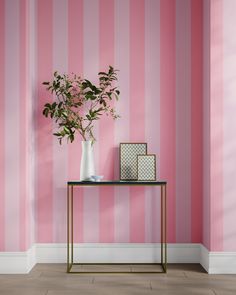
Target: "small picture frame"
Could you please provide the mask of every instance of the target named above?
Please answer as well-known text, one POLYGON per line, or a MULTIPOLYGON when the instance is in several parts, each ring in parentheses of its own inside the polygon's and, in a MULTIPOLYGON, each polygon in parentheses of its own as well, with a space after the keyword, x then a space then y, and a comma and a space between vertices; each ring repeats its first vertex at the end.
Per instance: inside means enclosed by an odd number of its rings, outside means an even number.
POLYGON ((154 154, 151 154, 147 155, 137 155, 137 161, 138 179, 140 181, 156 181, 156 155, 154 154))
POLYGON ((147 143, 120 143, 120 180, 123 180, 132 181, 138 180, 137 161, 137 155, 146 155, 147 153, 147 143))

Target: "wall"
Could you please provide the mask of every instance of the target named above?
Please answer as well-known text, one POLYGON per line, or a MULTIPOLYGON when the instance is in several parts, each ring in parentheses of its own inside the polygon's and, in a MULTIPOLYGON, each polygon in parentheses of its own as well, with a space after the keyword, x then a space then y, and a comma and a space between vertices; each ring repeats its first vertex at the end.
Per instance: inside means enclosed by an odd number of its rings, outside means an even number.
MULTIPOLYGON (((119 84, 121 91, 121 101, 116 105, 122 117, 117 123, 102 119, 96 127, 97 141, 95 151, 97 173, 104 175, 107 180, 118 176, 117 149, 119 142, 146 141, 149 145, 149 152, 157 153, 158 178, 168 180, 168 241, 172 243, 179 242, 201 242, 202 238, 202 1, 176 0, 155 1, 151 0, 112 1, 100 0, 76 1, 56 0, 39 0, 37 4, 37 82, 38 89, 36 125, 36 164, 37 232, 37 242, 64 242, 66 235, 66 211, 66 179, 78 179, 81 148, 79 139, 73 144, 59 146, 57 140, 51 135, 53 127, 52 123, 41 115, 43 105, 50 97, 41 85, 43 81, 50 79, 55 69, 64 72, 75 72, 95 81, 97 72, 106 69, 110 63, 119 69, 119 84)), ((127 188, 89 189, 78 191, 75 205, 78 210, 76 240, 82 242, 151 242, 159 240, 159 220, 155 213, 159 204, 154 198, 153 191, 147 189, 127 188)))
POLYGON ((33 69, 30 60, 32 56, 32 46, 31 41, 32 33, 30 29, 32 22, 30 15, 30 11, 32 11, 32 1, 25 0, 21 1, 17 0, 12 0, 6 1, 0 0, 0 7, 0 83, 1 95, 0 117, 1 123, 0 164, 0 251, 24 251, 28 249, 34 241, 33 216, 34 207, 33 192, 33 180, 32 176, 34 173, 32 165, 32 139, 33 134, 32 117, 32 96, 33 86, 31 76, 33 69))
POLYGON ((224 181, 223 186, 224 198, 223 202, 224 218, 223 231, 224 229, 224 250, 229 251, 236 251, 236 229, 231 225, 235 223, 235 211, 236 205, 235 194, 236 186, 234 181, 236 174, 235 170, 236 162, 236 151, 235 128, 236 124, 235 113, 236 104, 235 99, 236 90, 235 83, 236 76, 235 72, 236 60, 236 43, 235 38, 232 38, 236 32, 236 25, 235 21, 236 11, 236 2, 231 0, 229 1, 224 1, 223 12, 223 21, 224 19, 223 28, 223 61, 224 59, 223 68, 223 96, 224 94, 223 109, 224 116, 223 125, 223 140, 224 144, 223 149, 223 165, 224 181))
POLYGON ((236 33, 235 15, 236 3, 232 0, 216 0, 205 2, 206 19, 209 18, 211 22, 205 22, 204 29, 205 34, 204 51, 205 70, 204 99, 204 133, 204 170, 205 174, 204 179, 206 179, 204 187, 204 236, 203 243, 211 251, 236 251, 236 232, 233 225, 235 222, 235 192, 236 188, 234 183, 235 175, 236 154, 235 150, 235 95, 236 91, 235 84, 235 80, 236 76, 234 72, 236 61, 235 55, 236 43, 234 38, 231 37, 236 33))
MULTIPOLYGON (((52 134, 53 124, 41 114, 44 103, 51 98, 42 86, 42 82, 51 78, 54 70, 79 73, 96 82, 96 73, 112 64, 119 70, 119 85, 122 93, 117 108, 122 117, 118 122, 109 121, 105 118, 100 121, 96 128, 97 141, 95 151, 97 173, 104 175, 106 179, 118 178, 118 146, 119 142, 148 141, 149 152, 156 153, 158 178, 168 180, 168 242, 173 243, 200 243, 202 239, 202 106, 202 32, 203 2, 196 0, 85 0, 37 0, 33 1, 1 0, 0 34, 1 86, 1 114, 2 138, 0 152, 1 157, 0 234, 1 251, 22 251, 30 247, 33 240, 34 224, 36 237, 35 241, 39 243, 64 242, 66 237, 66 180, 79 179, 79 170, 81 149, 79 138, 74 143, 60 146, 52 134), (35 160, 35 200, 34 197, 34 176, 32 172, 35 160)), ((75 240, 81 242, 152 242, 159 241, 159 201, 155 199, 152 189, 123 188, 89 189, 77 191, 75 206, 80 213, 75 221, 77 228, 75 240)))
MULTIPOLYGON (((1 128, 0 157, 0 252, 26 251, 34 243, 65 242, 66 179, 79 179, 80 139, 72 144, 60 146, 52 135, 52 123, 41 116, 42 105, 50 98, 41 85, 42 81, 50 79, 54 70, 80 73, 95 81, 97 72, 113 63, 119 70, 119 84, 122 95, 117 107, 123 118, 115 123, 104 119, 96 126, 97 142, 95 151, 97 171, 107 178, 118 178, 118 143, 126 141, 148 141, 149 151, 157 154, 158 177, 168 181, 168 241, 172 243, 203 243, 209 251, 235 252, 235 186, 235 104, 235 38, 235 0, 229 0, 145 0, 86 1, 42 0, 0 0, 0 124, 1 128)), ((75 239, 80 242, 159 242, 159 217, 156 213, 160 204, 151 191, 125 188, 91 189, 77 191, 75 206, 80 213, 76 220, 77 229, 75 239)), ((224 272, 236 272, 224 267, 231 253, 222 253, 219 257, 224 272)), ((213 255, 207 268, 219 273, 217 256, 214 270, 213 255)), ((14 270, 15 259, 13 255, 12 266, 14 270)))

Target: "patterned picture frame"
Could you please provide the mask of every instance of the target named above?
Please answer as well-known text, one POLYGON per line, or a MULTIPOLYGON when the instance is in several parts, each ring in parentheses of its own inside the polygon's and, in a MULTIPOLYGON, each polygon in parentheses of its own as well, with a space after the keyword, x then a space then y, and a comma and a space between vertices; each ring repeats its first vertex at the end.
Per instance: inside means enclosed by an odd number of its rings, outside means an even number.
POLYGON ((137 161, 138 179, 140 181, 156 181, 156 155, 154 154, 150 154, 146 155, 137 155, 137 161))
POLYGON ((137 155, 146 155, 147 153, 147 143, 120 143, 119 151, 120 153, 120 180, 123 180, 132 181, 138 180, 137 161, 137 155))

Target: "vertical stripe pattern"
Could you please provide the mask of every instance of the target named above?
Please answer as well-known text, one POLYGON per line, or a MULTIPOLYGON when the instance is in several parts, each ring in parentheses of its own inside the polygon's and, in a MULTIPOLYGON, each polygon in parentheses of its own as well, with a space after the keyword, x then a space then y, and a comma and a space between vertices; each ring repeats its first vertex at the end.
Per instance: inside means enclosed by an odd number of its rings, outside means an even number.
MULTIPOLYGON (((96 174, 104 175, 105 179, 117 179, 119 175, 119 157, 118 148, 120 142, 148 142, 148 152, 157 154, 157 178, 168 180, 168 242, 203 242, 210 249, 216 251, 235 251, 235 232, 230 225, 234 223, 235 209, 235 187, 234 183, 235 149, 235 61, 235 0, 229 0, 33 0, 0 0, 0 124, 2 128, 0 147, 0 251, 23 251, 29 248, 34 238, 34 222, 37 243, 66 242, 66 181, 79 179, 81 148, 81 138, 77 137, 74 143, 59 145, 52 133, 55 125, 41 115, 44 103, 55 100, 45 89, 41 82, 51 79, 54 70, 69 73, 74 72, 97 83, 97 73, 111 65, 118 69, 118 85, 121 91, 120 102, 114 103, 121 118, 115 122, 108 118, 103 118, 96 124, 95 131, 97 141, 94 147, 96 174)), ((159 191, 146 188, 88 188, 75 190, 75 242, 155 242, 160 240, 160 221, 157 212, 160 205, 159 191)))
POLYGON ((29 0, 12 0, 8 1, 0 0, 0 62, 1 66, 0 75, 1 86, 0 99, 0 121, 2 133, 1 132, 0 158, 0 251, 24 251, 30 247, 31 243, 31 222, 30 218, 31 204, 29 197, 29 192, 33 190, 33 185, 29 182, 30 148, 30 134, 34 127, 29 125, 31 113, 29 107, 31 98, 30 74, 29 70, 30 64, 29 49, 30 49, 29 22, 29 0))
MULTIPOLYGON (((83 0, 72 0, 68 2, 68 73, 78 73, 83 77, 83 0)), ((79 178, 80 168, 81 149, 81 145, 80 138, 77 136, 72 144, 68 144, 68 179, 75 180, 79 178)), ((75 191, 75 197, 74 206, 75 210, 78 214, 74 216, 74 222, 76 230, 74 238, 76 242, 83 242, 83 189, 81 188, 75 191)))
MULTIPOLYGON (((160 0, 150 0, 145 2, 145 140, 148 144, 149 153, 155 153, 157 156, 157 178, 160 178, 160 0), (153 126, 155 126, 155 137, 153 133, 153 126)), ((159 213, 160 205, 160 190, 158 189, 150 188, 145 190, 145 242, 160 242, 160 217, 159 213)))
MULTIPOLYGON (((131 0, 130 3, 130 72, 130 97, 129 101, 130 119, 130 142, 144 142, 145 138, 145 122, 144 118, 145 110, 145 102, 144 98, 145 92, 145 45, 144 47, 145 41, 145 4, 144 0, 131 0)), ((130 242, 143 242, 145 239, 145 218, 144 214, 145 210, 145 201, 144 188, 134 187, 130 187, 130 242)))
MULTIPOLYGON (((130 8, 129 1, 123 0, 115 0, 115 16, 114 14, 115 22, 115 49, 114 47, 115 55, 115 67, 120 70, 118 74, 119 80, 119 85, 122 98, 116 105, 117 112, 122 115, 122 119, 115 122, 114 139, 115 149, 114 160, 114 178, 119 180, 119 152, 118 148, 120 142, 129 142, 129 128, 124 128, 124 126, 129 126, 129 113, 130 115, 128 100, 129 102, 130 76, 130 68, 126 66, 129 64, 130 32, 127 28, 129 27, 129 22, 130 8)), ((114 212, 114 236, 115 242, 129 242, 130 231, 129 224, 129 187, 115 187, 114 212)))
POLYGON ((203 10, 203 226, 203 233, 202 242, 209 250, 210 248, 210 193, 210 37, 210 0, 208 0, 203 2, 204 5, 203 10))
MULTIPOLYGON (((97 74, 99 70, 99 0, 89 0, 83 2, 83 16, 84 14, 83 23, 83 37, 83 46, 84 73, 84 77, 90 77, 91 82, 97 83, 97 74)), ((94 187, 84 188, 83 211, 84 218, 83 220, 84 230, 84 242, 98 242, 99 240, 99 189, 94 187)), ((95 168, 95 173, 99 174, 99 138, 97 142, 94 146, 95 168)), ((97 124, 95 128, 95 138, 99 133, 99 124, 97 124)))
POLYGON ((235 95, 236 91, 235 82, 236 77, 235 73, 236 59, 236 42, 234 36, 236 32, 236 25, 235 21, 236 13, 236 2, 231 0, 222 2, 222 8, 221 12, 223 15, 223 49, 223 99, 223 165, 223 200, 223 211, 221 215, 223 226, 223 249, 227 251, 235 251, 236 239, 236 231, 234 226, 232 226, 235 222, 235 213, 233 208, 236 208, 235 192, 236 188, 235 182, 236 176, 235 170, 236 164, 236 148, 235 131, 236 121, 235 116, 236 104, 235 95))
POLYGON ((176 220, 176 214, 175 210, 176 204, 175 190, 176 164, 176 155, 175 151, 176 141, 176 134, 175 130, 176 116, 175 112, 176 104, 176 65, 175 42, 175 21, 176 17, 175 13, 176 5, 175 1, 171 0, 161 0, 161 14, 160 19, 161 23, 160 42, 160 86, 161 100, 160 105, 161 113, 160 117, 161 123, 161 128, 160 133, 161 137, 160 142, 160 175, 162 179, 166 179, 168 182, 167 196, 168 194, 168 222, 167 226, 168 232, 168 241, 174 243, 176 240, 176 232, 175 228, 176 220))
POLYGON ((5 171, 5 223, 8 227, 5 233, 5 247, 10 251, 17 251, 20 247, 20 231, 18 226, 20 223, 20 198, 19 194, 20 188, 20 133, 19 125, 20 121, 20 57, 20 49, 20 33, 19 29, 20 25, 20 1, 11 0, 5 2, 5 98, 5 114, 8 114, 5 119, 5 165, 4 163, 5 171), (10 131, 15 130, 13 137, 10 131), (12 81, 14 81, 14 87, 12 87, 12 81))
POLYGON ((210 65, 211 67, 210 71, 211 75, 210 88, 210 96, 211 102, 210 106, 211 130, 210 138, 211 142, 210 169, 211 173, 210 178, 210 219, 211 232, 210 235, 210 246, 213 251, 223 251, 223 174, 223 119, 222 121, 223 113, 223 43, 222 45, 223 37, 223 16, 222 14, 223 4, 221 0, 216 0, 211 3, 211 15, 210 40, 211 44, 210 59, 210 65))
POLYGON ((176 2, 176 241, 189 242, 191 241, 191 198, 189 197, 191 194, 191 100, 189 99, 191 96, 191 12, 191 2, 188 0, 181 0, 176 2))
MULTIPOLYGON (((53 139, 53 228, 53 241, 63 242, 66 234, 66 212, 62 209, 66 208, 66 201, 65 197, 66 193, 66 182, 68 178, 67 167, 67 145, 58 145, 58 140, 55 136, 53 139)), ((68 11, 67 0, 59 1, 53 0, 53 50, 52 48, 53 56, 53 69, 58 71, 62 73, 68 73, 68 27, 67 29, 68 21, 68 11), (56 33, 60 30, 60 34, 56 33)))
POLYGON ((41 1, 37 1, 37 42, 38 46, 37 51, 37 78, 38 96, 37 111, 36 140, 37 144, 36 167, 37 181, 36 185, 37 203, 37 232, 36 234, 38 242, 53 242, 53 174, 52 176, 53 168, 53 151, 52 122, 42 116, 42 109, 47 100, 52 101, 52 98, 50 94, 46 92, 45 87, 43 87, 42 83, 51 79, 53 72, 53 58, 52 54, 53 40, 53 0, 43 0, 41 1), (43 47, 39 45, 43 43, 43 47))
POLYGON ((203 119, 202 112, 202 96, 203 90, 202 86, 203 56, 202 46, 203 34, 203 4, 202 0, 192 0, 191 9, 191 81, 191 193, 192 197, 191 208, 191 239, 193 243, 199 243, 202 239, 202 172, 203 174, 202 165, 202 151, 203 147, 202 134, 202 123, 203 119))
MULTIPOLYGON (((99 27, 100 31, 99 38, 99 58, 100 62, 99 67, 101 71, 107 70, 110 65, 114 65, 114 0, 101 0, 99 8, 99 27)), ((100 147, 99 152, 99 172, 107 179, 114 179, 114 166, 113 161, 115 153, 114 152, 114 122, 111 118, 104 116, 99 123, 99 143, 100 147)), ((114 242, 114 187, 105 187, 100 189, 99 208, 99 241, 104 242, 114 242)))
POLYGON ((28 163, 27 159, 29 148, 29 116, 28 118, 29 104, 29 61, 28 57, 29 55, 29 5, 28 0, 25 0, 20 2, 20 58, 20 71, 19 69, 20 77, 20 134, 20 160, 20 220, 19 224, 20 240, 20 250, 23 251, 28 249, 29 239, 29 234, 27 234, 29 230, 29 199, 28 167, 28 163))
MULTIPOLYGON (((2 138, 5 138, 5 81, 5 2, 2 0, 0 2, 0 66, 1 64, 0 73, 0 124, 2 127, 2 138)), ((0 251, 5 251, 5 143, 3 139, 0 142, 0 251)))

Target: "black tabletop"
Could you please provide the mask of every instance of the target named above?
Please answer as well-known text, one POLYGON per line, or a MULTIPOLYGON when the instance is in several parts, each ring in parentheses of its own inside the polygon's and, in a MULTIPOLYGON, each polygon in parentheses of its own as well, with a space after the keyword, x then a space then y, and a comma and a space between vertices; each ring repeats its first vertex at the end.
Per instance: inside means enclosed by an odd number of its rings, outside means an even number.
POLYGON ((122 186, 127 185, 132 186, 145 185, 149 186, 154 185, 166 185, 167 183, 167 181, 129 181, 111 180, 104 180, 106 181, 101 181, 97 182, 93 181, 68 181, 67 184, 69 185, 88 186, 96 186, 113 185, 122 186))

